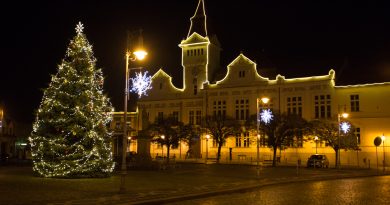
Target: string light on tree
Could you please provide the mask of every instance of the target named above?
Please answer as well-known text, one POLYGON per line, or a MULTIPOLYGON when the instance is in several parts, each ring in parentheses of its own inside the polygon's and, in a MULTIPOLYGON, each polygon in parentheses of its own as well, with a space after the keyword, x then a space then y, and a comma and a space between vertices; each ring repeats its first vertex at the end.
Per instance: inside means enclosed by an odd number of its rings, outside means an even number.
POLYGON ((137 93, 140 98, 143 96, 141 95, 147 95, 147 91, 151 89, 152 88, 151 83, 151 76, 147 74, 149 73, 147 71, 143 73, 141 72, 137 72, 134 78, 131 78, 132 84, 133 85, 130 91, 133 92, 137 93))
POLYGON ((342 131, 345 133, 349 132, 351 126, 350 125, 348 122, 342 122, 340 126, 342 131))
POLYGON ((263 109, 260 114, 260 120, 264 122, 266 124, 271 123, 269 122, 273 119, 273 115, 271 110, 269 109, 263 109))
POLYGON ((67 50, 64 58, 59 66, 56 74, 52 76, 49 87, 44 90, 44 94, 33 125, 33 130, 29 138, 33 162, 33 170, 43 177, 98 177, 107 176, 114 170, 114 164, 110 144, 110 134, 105 125, 111 121, 111 113, 113 109, 109 100, 103 93, 103 74, 101 69, 96 68, 96 60, 93 55, 92 47, 89 43, 83 31, 83 25, 79 22, 76 27, 76 35, 70 43, 67 50))

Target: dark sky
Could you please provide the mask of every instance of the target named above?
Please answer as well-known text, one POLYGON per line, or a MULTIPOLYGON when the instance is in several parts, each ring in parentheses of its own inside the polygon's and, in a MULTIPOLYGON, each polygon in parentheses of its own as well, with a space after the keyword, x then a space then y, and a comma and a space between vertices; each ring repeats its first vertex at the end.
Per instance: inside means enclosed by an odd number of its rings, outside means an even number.
MULTIPOLYGON (((179 43, 187 34, 190 24, 189 18, 195 13, 197 0, 177 0, 155 1, 148 0, 106 1, 90 1, 60 0, 58 1, 15 1, 2 5, 1 20, 1 86, 0 99, 5 105, 7 115, 18 121, 31 122, 34 117, 33 113, 38 107, 43 94, 42 89, 48 86, 51 75, 56 73, 58 65, 64 56, 69 42, 75 35, 74 28, 78 21, 83 21, 86 35, 93 47, 98 67, 102 68, 106 77, 105 90, 117 110, 122 110, 123 101, 126 36, 126 29, 131 31, 143 28, 144 42, 149 54, 144 66, 152 73, 161 67, 174 77, 174 84, 180 88, 182 84, 182 70, 179 43)), ((289 78, 316 75, 326 75, 331 68, 336 69, 337 85, 390 81, 390 6, 364 3, 332 4, 307 2, 303 3, 285 4, 278 1, 255 1, 251 0, 229 1, 205 0, 208 22, 208 26, 216 33, 223 48, 221 61, 224 69, 241 51, 247 56, 257 62, 260 73, 268 74, 270 79, 274 79, 275 75, 265 71, 270 69, 289 78)))

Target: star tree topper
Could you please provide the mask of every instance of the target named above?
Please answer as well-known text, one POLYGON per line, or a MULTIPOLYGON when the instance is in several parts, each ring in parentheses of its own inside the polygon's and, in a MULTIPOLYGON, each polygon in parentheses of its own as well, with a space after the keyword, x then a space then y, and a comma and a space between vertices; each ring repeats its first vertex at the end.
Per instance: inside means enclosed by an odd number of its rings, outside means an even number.
POLYGON ((136 75, 134 78, 130 78, 130 79, 132 82, 132 88, 129 90, 132 92, 137 93, 140 98, 143 96, 141 95, 147 95, 147 91, 151 89, 152 88, 151 83, 151 76, 149 75, 148 74, 147 70, 144 74, 141 72, 136 73, 136 75))

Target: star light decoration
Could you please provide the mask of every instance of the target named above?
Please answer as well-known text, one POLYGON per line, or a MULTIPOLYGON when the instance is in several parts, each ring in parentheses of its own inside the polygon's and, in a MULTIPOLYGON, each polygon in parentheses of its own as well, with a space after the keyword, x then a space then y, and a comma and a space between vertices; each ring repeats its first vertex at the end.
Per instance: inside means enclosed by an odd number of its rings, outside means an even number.
POLYGON ((271 110, 269 109, 263 109, 260 114, 260 121, 262 121, 266 124, 271 123, 269 122, 273 119, 273 115, 271 110))
POLYGON ((341 130, 345 133, 346 133, 350 130, 350 126, 351 127, 349 123, 345 122, 343 122, 340 124, 341 130))
POLYGON ((79 35, 83 33, 84 26, 83 25, 81 22, 79 22, 76 27, 76 33, 79 35))
POLYGON ((151 83, 151 76, 147 74, 149 73, 146 71, 145 73, 139 72, 137 72, 135 77, 130 79, 132 82, 132 88, 129 90, 132 92, 137 93, 140 98, 143 96, 141 95, 147 95, 147 91, 151 89, 152 88, 151 83))

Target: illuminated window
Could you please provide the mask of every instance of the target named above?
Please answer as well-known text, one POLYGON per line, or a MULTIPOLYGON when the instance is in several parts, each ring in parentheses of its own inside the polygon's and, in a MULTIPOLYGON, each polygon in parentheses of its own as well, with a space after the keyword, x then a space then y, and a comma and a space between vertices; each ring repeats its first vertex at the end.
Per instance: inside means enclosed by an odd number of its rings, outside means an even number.
POLYGON ((243 133, 244 135, 244 147, 249 147, 250 145, 250 143, 249 132, 245 132, 243 133))
POLYGON ((247 120, 249 117, 249 100, 247 99, 242 99, 240 100, 236 100, 236 120, 247 120))
MULTIPOLYGON (((214 139, 213 140, 213 147, 218 147, 217 141, 214 139)), ((225 147, 226 145, 226 141, 224 141, 222 145, 222 147, 225 147)))
POLYGON ((359 95, 350 95, 351 113, 352 112, 359 112, 360 108, 359 110, 359 95))
POLYGON ((354 133, 357 139, 357 144, 360 145, 361 143, 361 133, 360 128, 355 128, 355 129, 354 133))
POLYGON ((238 135, 237 133, 235 139, 236 143, 236 147, 241 147, 241 134, 239 133, 238 135))
POLYGON ((268 145, 268 136, 264 134, 260 136, 260 146, 265 147, 269 146, 268 145))
POLYGON ((287 114, 295 114, 300 116, 301 118, 302 116, 302 97, 298 96, 299 97, 287 97, 287 114))
POLYGON ((319 95, 314 97, 315 118, 331 118, 331 96, 329 95, 319 95))

